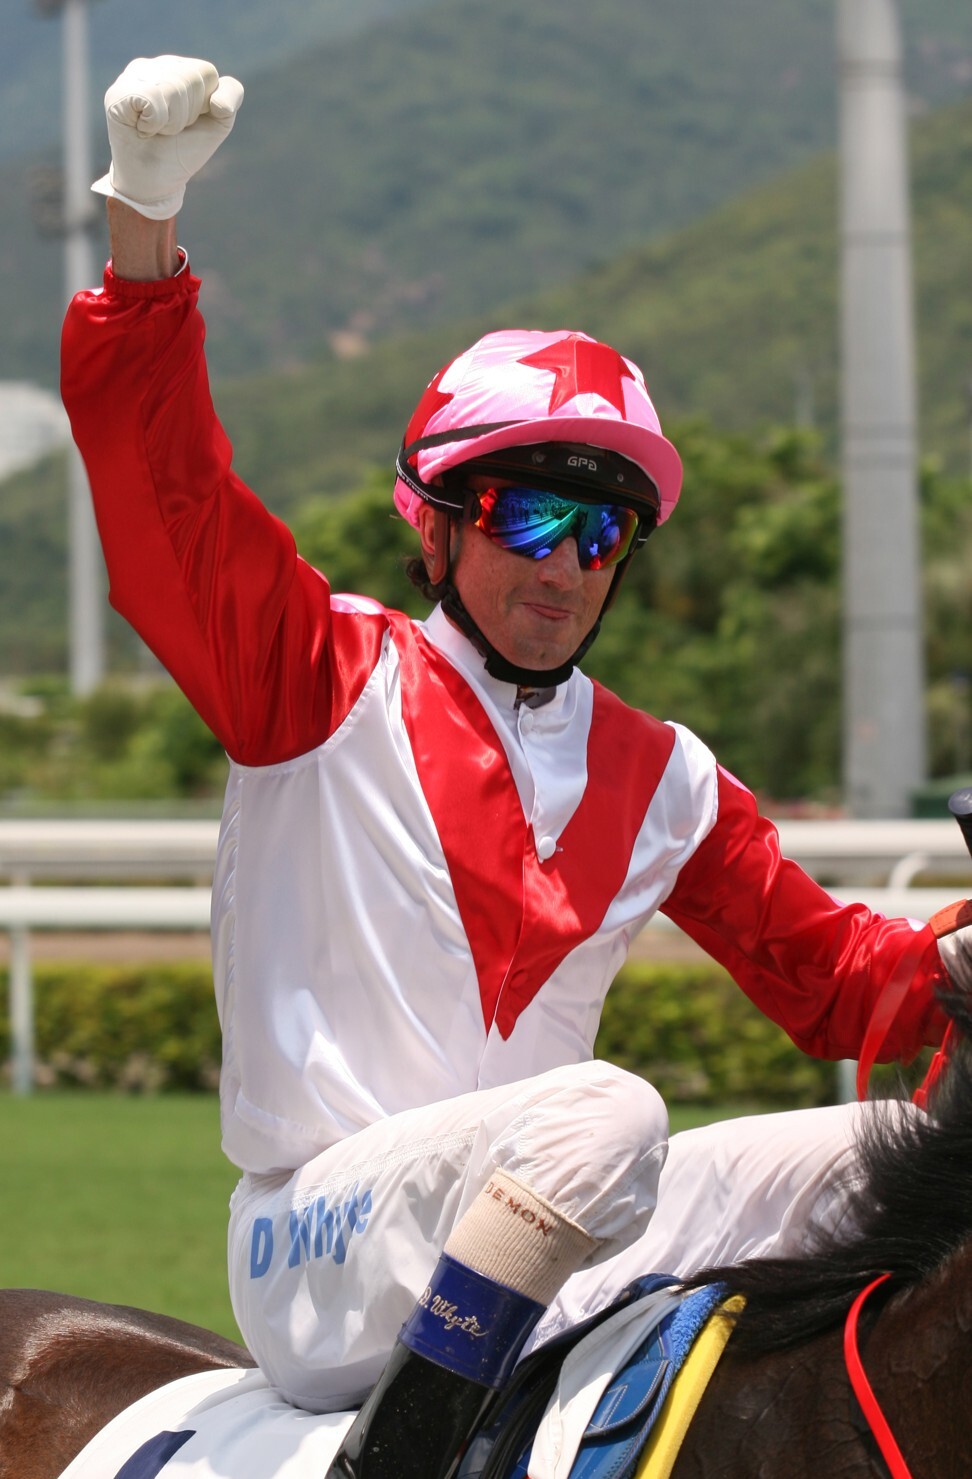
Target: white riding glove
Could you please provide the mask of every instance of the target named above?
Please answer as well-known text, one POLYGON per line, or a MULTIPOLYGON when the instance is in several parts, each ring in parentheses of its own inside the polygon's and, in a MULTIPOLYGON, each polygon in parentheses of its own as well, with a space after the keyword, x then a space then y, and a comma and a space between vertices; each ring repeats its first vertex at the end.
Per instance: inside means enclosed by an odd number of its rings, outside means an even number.
POLYGON ((95 192, 118 199, 151 220, 164 220, 176 215, 182 206, 187 182, 208 160, 231 131, 243 99, 243 86, 234 78, 220 75, 208 61, 174 56, 134 59, 105 94, 105 106, 112 157, 110 171, 91 186, 95 192))

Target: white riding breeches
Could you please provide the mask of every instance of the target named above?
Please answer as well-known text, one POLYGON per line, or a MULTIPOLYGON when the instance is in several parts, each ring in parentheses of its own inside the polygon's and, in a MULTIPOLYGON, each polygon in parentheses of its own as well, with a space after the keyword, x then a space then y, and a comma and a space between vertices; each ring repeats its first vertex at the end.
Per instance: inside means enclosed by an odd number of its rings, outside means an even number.
POLYGON ((289 1176, 244 1176, 232 1197, 228 1243, 230 1290, 235 1316, 248 1348, 271 1381, 296 1405, 321 1412, 357 1405, 378 1378, 401 1327, 429 1279, 450 1232, 494 1171, 500 1168, 528 1186, 597 1241, 591 1264, 610 1258, 642 1234, 654 1210, 668 1136, 667 1113, 658 1092, 642 1080, 606 1063, 592 1062, 556 1069, 530 1080, 470 1094, 390 1117, 331 1147, 289 1176))
POLYGON ((530 1346, 543 1342, 613 1301, 634 1278, 647 1273, 668 1273, 687 1278, 705 1268, 755 1257, 800 1255, 817 1234, 844 1239, 853 1233, 848 1204, 859 1174, 854 1140, 862 1117, 871 1114, 876 1106, 865 1103, 760 1115, 719 1122, 672 1136, 659 1186, 657 1210, 645 1232, 596 1270, 581 1270, 568 1280, 535 1331, 530 1346))

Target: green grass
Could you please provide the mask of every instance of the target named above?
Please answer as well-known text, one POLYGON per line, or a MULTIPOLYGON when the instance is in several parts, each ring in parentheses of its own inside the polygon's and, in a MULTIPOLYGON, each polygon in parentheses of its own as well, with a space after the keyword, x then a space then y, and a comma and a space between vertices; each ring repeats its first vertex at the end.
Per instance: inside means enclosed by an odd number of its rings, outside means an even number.
POLYGON ((126 1097, 88 1093, 56 1094, 20 1099, 5 1095, 0 1101, 0 1184, 3 1188, 0 1222, 0 1285, 38 1287, 160 1311, 239 1338, 226 1290, 225 1237, 228 1198, 238 1176, 219 1151, 218 1105, 213 1096, 126 1097))
MULTIPOLYGON (((227 1200, 238 1176, 219 1151, 218 1107, 215 1097, 168 1095, 144 1098, 80 1092, 40 1094, 27 1099, 0 1096, 0 1184, 3 1188, 0 1219, 0 1286, 51 1289, 113 1303, 129 1304, 173 1315, 239 1339, 226 1291, 225 1238, 227 1200)), ((681 1108, 672 1111, 672 1129, 682 1129, 747 1110, 740 1105, 721 1110, 681 1108)))

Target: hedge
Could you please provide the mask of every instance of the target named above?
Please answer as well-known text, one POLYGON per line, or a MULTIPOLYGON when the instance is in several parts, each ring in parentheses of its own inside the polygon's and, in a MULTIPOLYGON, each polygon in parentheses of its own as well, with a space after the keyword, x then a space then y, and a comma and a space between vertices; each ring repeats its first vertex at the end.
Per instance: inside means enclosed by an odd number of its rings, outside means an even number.
POLYGON ((650 1080, 667 1101, 707 1105, 728 1103, 804 1107, 834 1102, 836 1066, 807 1058, 775 1024, 761 1014, 722 969, 708 962, 693 966, 630 961, 618 976, 606 999, 596 1045, 597 1054, 650 1080))
MULTIPOLYGON (((210 971, 204 964, 190 962, 150 964, 121 967, 62 962, 36 962, 34 968, 36 1082, 39 1087, 70 1086, 145 1092, 161 1090, 212 1090, 217 1086, 220 1055, 220 1035, 210 971)), ((0 1023, 0 1046, 5 1062, 9 1057, 9 1012, 0 1023)), ((6 970, 0 976, 5 994, 10 989, 6 970)))
MULTIPOLYGON (((813 1062, 801 1054, 778 1028, 763 1017, 719 968, 706 963, 690 967, 634 961, 625 966, 608 995, 596 1047, 597 1054, 650 1079, 669 1102, 771 1104, 798 1107, 828 1102, 834 1097, 834 1065, 813 1062)), ((200 963, 161 963, 125 967, 42 962, 34 964, 37 1086, 80 1086, 136 1092, 212 1090, 217 1084, 220 1051, 219 1030, 209 970, 200 963)), ((6 1064, 10 1048, 9 1016, 0 1019, 0 1055, 6 1064)), ((7 972, 2 971, 0 985, 7 995, 7 972)))

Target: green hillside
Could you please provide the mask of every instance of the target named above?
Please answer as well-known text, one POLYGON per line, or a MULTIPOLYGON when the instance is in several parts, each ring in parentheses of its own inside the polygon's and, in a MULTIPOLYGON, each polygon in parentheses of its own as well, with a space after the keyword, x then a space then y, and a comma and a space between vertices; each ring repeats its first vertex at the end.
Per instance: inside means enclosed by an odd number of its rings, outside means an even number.
MULTIPOLYGON (((217 401, 237 448, 238 467, 285 514, 309 495, 354 487, 369 464, 389 467, 418 390, 445 360, 485 329, 513 322, 535 328, 578 327, 608 340, 642 364, 664 419, 700 414, 722 428, 753 428, 772 422, 790 423, 810 409, 832 454, 836 443, 837 388, 836 187, 834 160, 828 156, 670 236, 637 249, 554 292, 522 300, 490 314, 382 345, 355 359, 284 375, 221 384, 217 401)), ((968 468, 968 390, 972 369, 972 303, 968 267, 972 257, 972 101, 924 119, 914 129, 912 169, 922 451, 961 473, 968 468)))
MULTIPOLYGON (((835 162, 829 157, 671 237, 630 254, 564 291, 525 307, 549 320, 577 318, 610 341, 622 343, 647 369, 655 396, 670 415, 700 412, 722 427, 749 427, 772 421, 790 422, 809 411, 834 447, 838 409, 837 288, 837 188, 835 162)), ((972 215, 972 101, 920 121, 912 133, 912 231, 922 452, 968 469, 969 390, 972 379, 972 215)))
MULTIPOLYGON (((586 0, 438 0, 391 17, 366 32, 314 48, 270 72, 246 73, 247 101, 232 141, 189 197, 181 234, 208 278, 214 364, 220 375, 289 367, 496 306, 573 280, 580 271, 703 217, 720 204, 831 147, 836 136, 833 0, 696 0, 692 6, 644 4, 644 0, 600 0, 595 14, 586 0)), ((36 239, 22 164, 0 172, 3 228, 0 234, 0 376, 54 382, 61 289, 58 244, 36 239)), ((909 74, 922 102, 970 84, 961 62, 972 50, 972 29, 962 0, 908 0, 909 74)), ((99 132, 99 168, 106 146, 99 132)))
MULTIPOLYGON (((100 100, 107 86, 133 56, 171 54, 218 58, 222 70, 253 76, 312 46, 331 43, 431 1, 427 0, 276 0, 272 7, 259 0, 168 0, 163 7, 147 0, 90 0, 88 20, 92 110, 101 113, 100 100)), ((22 155, 30 138, 38 148, 58 144, 62 121, 51 105, 52 81, 61 74, 62 27, 54 18, 41 16, 33 3, 24 2, 5 6, 3 46, 0 50, 0 158, 22 155)), ((932 18, 931 32, 948 51, 950 0, 934 0, 941 13, 932 18)), ((938 64, 932 69, 939 85, 948 85, 948 74, 938 64)))
MULTIPOLYGON (((781 793, 779 771, 807 753, 792 783, 818 789, 836 765, 836 495, 832 490, 836 370, 835 319, 836 222, 833 160, 825 158, 667 238, 650 243, 553 294, 380 346, 343 363, 217 384, 216 400, 236 446, 238 467, 273 507, 298 525, 305 550, 351 588, 368 576, 348 559, 374 515, 313 511, 314 498, 371 483, 376 507, 386 509, 395 449, 420 388, 442 362, 486 328, 513 321, 541 327, 579 326, 604 336, 645 364, 661 414, 687 460, 686 498, 666 535, 664 560, 648 559, 595 652, 607 678, 648 706, 663 700, 745 769, 781 793), (826 462, 792 459, 787 439, 761 433, 768 422, 793 422, 796 383, 809 376, 826 462), (785 552, 773 556, 772 601, 753 595, 749 583, 760 580, 759 522, 776 498, 782 500, 772 522, 785 552), (737 584, 723 597, 713 575, 731 545, 741 560, 737 584), (786 646, 770 673, 791 673, 792 682, 759 688, 771 644, 786 646), (732 714, 766 714, 764 728, 732 734, 732 714), (650 609, 652 666, 641 676, 645 643, 638 610, 650 609), (699 436, 697 418, 709 419, 719 435, 699 436), (816 551, 826 552, 825 568, 815 567, 816 551), (725 522, 731 506, 738 531, 725 522)), ((913 158, 924 453, 968 475, 967 387, 972 356, 972 312, 968 282, 972 229, 965 206, 972 190, 972 102, 923 120, 915 129, 913 158)), ((56 463, 6 483, 0 506, 0 673, 64 670, 64 480, 56 463)), ((972 606, 965 560, 968 486, 954 488, 926 481, 926 513, 935 536, 927 551, 938 744, 955 729, 949 675, 968 667, 963 638, 972 606)), ((130 667, 136 648, 120 622, 111 621, 112 659, 130 667)), ((400 576, 377 571, 373 573, 387 599, 399 600, 400 576)))

